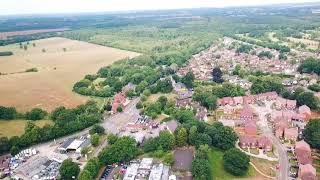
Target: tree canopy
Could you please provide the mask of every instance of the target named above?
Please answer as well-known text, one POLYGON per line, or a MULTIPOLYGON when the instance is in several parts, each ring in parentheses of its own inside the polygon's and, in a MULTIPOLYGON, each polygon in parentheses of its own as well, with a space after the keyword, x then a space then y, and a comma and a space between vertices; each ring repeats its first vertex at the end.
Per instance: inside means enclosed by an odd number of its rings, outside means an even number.
POLYGON ((244 175, 248 172, 250 164, 249 166, 250 159, 249 156, 239 150, 240 149, 233 148, 227 151, 226 152, 223 157, 223 165, 226 171, 236 176, 240 176, 244 175))
POLYGON ((79 165, 72 161, 71 159, 68 159, 64 161, 63 162, 59 170, 59 171, 61 178, 62 179, 66 180, 70 180, 77 179, 78 175, 80 171, 80 169, 79 165))
POLYGON ((316 119, 314 120, 310 120, 306 126, 304 131, 303 132, 303 136, 307 143, 310 144, 311 147, 318 149, 320 149, 320 119, 316 119))

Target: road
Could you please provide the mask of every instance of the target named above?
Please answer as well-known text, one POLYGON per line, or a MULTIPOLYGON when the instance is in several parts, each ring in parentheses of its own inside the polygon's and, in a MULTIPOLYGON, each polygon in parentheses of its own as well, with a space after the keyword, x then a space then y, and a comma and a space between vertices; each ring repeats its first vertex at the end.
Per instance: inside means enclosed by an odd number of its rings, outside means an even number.
MULTIPOLYGON (((109 115, 105 115, 102 122, 99 124, 105 128, 107 133, 112 133, 116 134, 118 133, 120 128, 124 127, 127 123, 133 121, 133 119, 139 116, 139 110, 136 109, 136 105, 139 101, 141 99, 138 98, 131 100, 129 104, 125 107, 122 113, 118 113, 110 116, 109 115)), ((55 149, 59 146, 59 144, 68 139, 76 137, 83 136, 89 133, 90 128, 87 128, 79 132, 69 135, 47 142, 35 145, 29 148, 34 148, 38 150, 39 152, 39 156, 46 156, 50 158, 57 156, 58 153, 54 153, 55 149)), ((104 141, 97 149, 94 154, 94 156, 96 156, 102 151, 104 147, 108 145, 108 141, 104 141)), ((84 162, 83 165, 85 164, 84 162)))
POLYGON ((268 124, 267 115, 267 114, 271 114, 272 112, 271 106, 272 102, 266 102, 266 106, 251 106, 256 112, 259 116, 259 120, 257 123, 259 127, 262 131, 262 134, 270 138, 278 153, 279 160, 279 164, 278 179, 281 180, 288 180, 289 178, 289 161, 287 153, 286 148, 280 141, 273 133, 272 130, 268 124))

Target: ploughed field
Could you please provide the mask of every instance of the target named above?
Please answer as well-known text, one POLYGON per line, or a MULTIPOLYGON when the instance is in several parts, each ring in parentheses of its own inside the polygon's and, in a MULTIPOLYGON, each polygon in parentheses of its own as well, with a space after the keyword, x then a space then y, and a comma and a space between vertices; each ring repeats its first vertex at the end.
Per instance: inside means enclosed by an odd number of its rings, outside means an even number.
POLYGON ((0 56, 0 90, 0 105, 7 106, 13 106, 22 111, 27 111, 37 106, 50 111, 59 106, 73 107, 85 102, 88 98, 76 94, 72 92, 72 88, 75 82, 79 81, 87 74, 91 74, 95 73, 102 67, 111 64, 116 61, 127 57, 132 58, 139 55, 138 53, 126 51, 79 41, 72 40, 64 38, 57 37, 39 40, 30 41, 26 51, 23 46, 27 44, 25 42, 21 48, 19 44, 14 44, 6 46, 0 47, 0 52, 9 51, 13 52, 13 56, 0 56), (28 69, 36 68, 38 72, 24 72, 28 69))

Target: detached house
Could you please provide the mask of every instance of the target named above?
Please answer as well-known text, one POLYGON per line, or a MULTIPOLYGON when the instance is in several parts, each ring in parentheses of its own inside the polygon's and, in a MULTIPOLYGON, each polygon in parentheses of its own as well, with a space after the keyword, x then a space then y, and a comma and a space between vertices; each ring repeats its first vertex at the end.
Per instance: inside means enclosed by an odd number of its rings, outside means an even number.
POLYGON ((303 140, 298 142, 295 144, 295 152, 297 159, 300 165, 301 164, 310 164, 312 163, 311 150, 311 149, 308 143, 307 143, 303 140))
POLYGON ((125 94, 121 92, 121 93, 116 94, 114 97, 114 99, 112 103, 112 110, 111 108, 112 113, 116 113, 118 108, 118 107, 122 107, 122 108, 124 107, 126 102, 126 98, 125 94))
POLYGON ((303 165, 301 164, 300 163, 299 168, 298 177, 302 180, 315 180, 317 179, 316 174, 316 169, 310 164, 303 165))
POLYGON ((298 137, 298 128, 286 128, 284 131, 284 138, 285 140, 296 141, 298 137))

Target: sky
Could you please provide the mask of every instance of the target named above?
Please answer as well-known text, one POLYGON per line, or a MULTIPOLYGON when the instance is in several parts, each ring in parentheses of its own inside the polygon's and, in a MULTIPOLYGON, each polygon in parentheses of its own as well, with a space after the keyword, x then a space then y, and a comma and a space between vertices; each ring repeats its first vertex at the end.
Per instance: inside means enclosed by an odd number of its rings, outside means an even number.
POLYGON ((0 0, 0 15, 28 14, 41 14, 64 13, 94 12, 120 11, 135 10, 147 10, 170 9, 188 8, 211 7, 245 6, 260 5, 272 4, 289 3, 314 2, 319 2, 320 0, 0 0))

